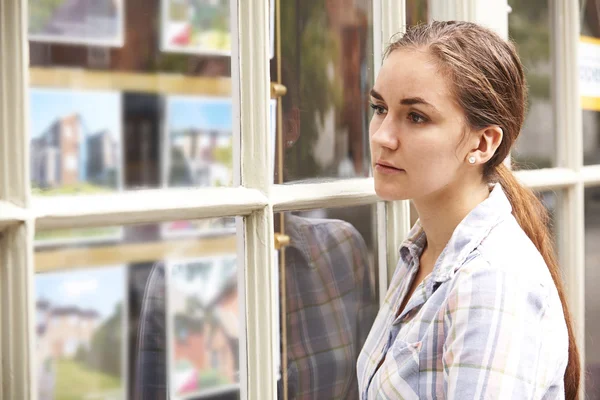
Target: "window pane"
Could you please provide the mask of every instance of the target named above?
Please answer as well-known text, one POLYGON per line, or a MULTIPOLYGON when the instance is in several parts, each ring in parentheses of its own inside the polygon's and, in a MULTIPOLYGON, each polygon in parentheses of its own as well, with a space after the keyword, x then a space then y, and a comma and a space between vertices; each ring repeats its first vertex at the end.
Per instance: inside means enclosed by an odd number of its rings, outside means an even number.
POLYGON ((600 298, 595 294, 600 281, 600 249, 598 245, 600 241, 600 188, 587 188, 585 192, 585 287, 585 371, 585 383, 586 397, 590 399, 600 398, 600 343, 597 339, 600 335, 600 321, 598 317, 600 313, 600 298))
POLYGON ((89 240, 86 230, 55 231, 41 232, 42 236, 53 238, 53 243, 37 244, 35 255, 35 275, 38 386, 40 399, 93 398, 153 398, 166 399, 169 386, 171 398, 206 399, 240 399, 240 343, 244 343, 240 326, 240 312, 236 249, 236 232, 233 218, 107 228, 120 233, 119 237, 106 237, 101 240, 89 240))
POLYGON ((410 26, 416 25, 422 23, 427 23, 429 18, 429 5, 428 7, 429 0, 407 0, 406 5, 407 25, 410 26))
POLYGON ((31 184, 35 195, 80 194, 141 188, 185 186, 228 186, 232 184, 233 158, 230 51, 231 39, 229 0, 190 2, 179 0, 77 0, 30 1, 29 6, 30 74, 31 184))
POLYGON ((581 14, 581 34, 579 46, 580 90, 582 110, 584 161, 585 165, 600 164, 600 92, 598 88, 599 71, 598 62, 600 55, 600 16, 600 0, 587 0, 580 4, 581 14))
POLYGON ((548 191, 541 192, 536 192, 537 196, 546 208, 548 212, 549 216, 548 227, 554 239, 555 247, 558 242, 558 235, 560 234, 560 230, 558 228, 558 216, 560 204, 562 200, 562 192, 548 191))
POLYGON ((544 168, 556 166, 556 133, 554 129, 554 121, 552 117, 556 111, 553 107, 551 89, 553 62, 553 56, 551 44, 551 21, 548 2, 544 0, 533 1, 519 0, 509 0, 512 11, 509 15, 509 36, 516 44, 521 60, 524 64, 527 82, 529 87, 529 96, 528 113, 521 133, 517 141, 513 154, 513 158, 519 169, 527 169, 544 168))
POLYGON ((372 0, 301 1, 291 0, 281 0, 279 15, 281 27, 281 54, 274 59, 272 66, 271 80, 285 85, 288 93, 282 97, 282 123, 279 129, 283 151, 283 176, 276 170, 275 182, 320 178, 343 178, 370 175, 370 158, 368 148, 368 123, 370 116, 368 105, 368 93, 373 83, 372 14, 372 0), (278 62, 281 62, 281 76, 278 76, 278 62))
POLYGON ((376 206, 367 206, 288 213, 276 215, 276 232, 285 232, 291 242, 279 252, 280 270, 280 282, 286 282, 280 286, 282 320, 281 329, 281 377, 278 382, 278 398, 283 399, 307 398, 316 399, 359 399, 355 365, 360 351, 377 313, 378 303, 375 215, 376 206))

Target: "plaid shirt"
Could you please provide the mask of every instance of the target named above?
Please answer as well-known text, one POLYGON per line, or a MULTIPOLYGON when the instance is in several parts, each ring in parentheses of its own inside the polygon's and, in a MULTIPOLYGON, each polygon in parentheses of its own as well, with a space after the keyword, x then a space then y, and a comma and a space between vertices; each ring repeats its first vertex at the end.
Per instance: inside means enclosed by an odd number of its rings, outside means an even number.
MULTIPOLYGON (((376 315, 378 307, 374 281, 374 271, 370 266, 367 249, 361 234, 350 224, 341 220, 304 218, 287 214, 285 229, 292 242, 286 249, 287 350, 288 368, 285 374, 288 380, 288 399, 359 399, 358 385, 356 377, 356 360, 376 315)), ((163 264, 157 264, 152 271, 146 287, 140 319, 136 381, 134 391, 136 400, 158 400, 167 398, 165 319, 165 273, 163 264)), ((283 384, 278 382, 279 398, 283 398, 283 384)))
POLYGON ((563 399, 564 395, 563 379, 568 357, 568 338, 566 325, 557 291, 544 260, 511 214, 511 206, 500 185, 496 184, 489 197, 472 211, 457 227, 430 274, 417 288, 400 315, 395 317, 419 267, 419 257, 427 240, 421 226, 417 223, 400 249, 400 260, 385 299, 359 358, 357 367, 361 399, 417 399, 421 398, 480 399, 563 399))

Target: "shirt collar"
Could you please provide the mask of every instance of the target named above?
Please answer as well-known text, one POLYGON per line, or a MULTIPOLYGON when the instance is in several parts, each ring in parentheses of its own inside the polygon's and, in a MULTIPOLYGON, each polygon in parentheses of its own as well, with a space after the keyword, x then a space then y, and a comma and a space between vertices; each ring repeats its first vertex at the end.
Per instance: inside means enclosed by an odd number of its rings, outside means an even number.
MULTIPOLYGON (((500 184, 496 183, 487 199, 480 203, 467 215, 455 229, 449 241, 437 260, 432 273, 432 277, 435 282, 443 282, 450 279, 471 253, 483 240, 496 225, 512 212, 512 207, 500 184)), ((426 244, 426 234, 418 220, 400 249, 400 256, 403 262, 408 265, 415 258, 419 258, 426 244)))

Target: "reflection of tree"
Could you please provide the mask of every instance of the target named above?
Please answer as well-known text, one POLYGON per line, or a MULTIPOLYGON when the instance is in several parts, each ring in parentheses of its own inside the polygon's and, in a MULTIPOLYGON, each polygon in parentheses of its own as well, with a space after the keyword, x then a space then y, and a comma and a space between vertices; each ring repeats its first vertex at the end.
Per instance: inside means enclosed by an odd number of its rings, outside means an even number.
MULTIPOLYGON (((529 91, 528 102, 528 110, 532 104, 536 104, 537 118, 541 118, 539 111, 551 113, 551 76, 552 72, 551 45, 551 32, 550 28, 552 24, 550 17, 548 0, 509 0, 512 11, 509 15, 509 35, 515 43, 524 68, 529 91)), ((522 141, 518 141, 512 158, 520 168, 525 169, 550 167, 554 158, 554 146, 550 146, 543 152, 534 150, 530 140, 527 148, 519 146, 522 141)), ((542 140, 553 143, 552 130, 541 132, 536 120, 530 120, 529 124, 536 127, 529 129, 529 134, 534 134, 542 140)))
POLYGON ((177 147, 171 147, 170 151, 171 165, 169 171, 169 176, 168 181, 170 186, 189 186, 191 182, 191 177, 189 171, 188 163, 181 149, 177 147))
POLYGON ((29 32, 37 32, 41 31, 50 19, 56 10, 65 0, 29 0, 29 32))
POLYGON ((123 339, 122 306, 120 302, 115 308, 114 313, 100 326, 96 330, 92 338, 90 348, 86 351, 85 347, 80 347, 77 352, 75 358, 91 369, 99 371, 120 378, 121 374, 122 346, 123 339))
MULTIPOLYGON (((579 0, 579 4, 581 12, 581 33, 582 35, 600 38, 600 0, 579 0)), ((583 110, 584 135, 587 143, 587 138, 593 135, 596 135, 595 143, 600 143, 600 129, 596 128, 600 125, 600 112, 593 110, 583 110)), ((584 165, 595 164, 600 161, 598 158, 597 144, 595 144, 592 149, 584 152, 584 165)))
POLYGON ((550 96, 550 38, 550 27, 551 23, 549 12, 548 0, 509 0, 512 11, 509 15, 509 36, 515 41, 521 59, 525 67, 531 97, 549 100, 550 96), (544 65, 548 69, 543 69, 544 65))
POLYGON ((288 93, 284 98, 284 113, 289 114, 293 107, 298 107, 300 111, 299 119, 300 139, 286 155, 286 167, 296 175, 300 173, 305 177, 313 177, 318 175, 317 165, 313 156, 313 147, 318 137, 320 125, 324 124, 326 113, 333 107, 338 107, 342 104, 340 78, 335 72, 335 66, 338 62, 339 46, 339 39, 329 27, 325 1, 321 0, 305 0, 301 1, 282 1, 280 13, 281 23, 281 47, 284 70, 283 82, 288 88, 288 93))
POLYGON ((422 23, 428 23, 428 0, 406 0, 407 21, 406 22, 408 26, 416 25, 422 23))
POLYGON ((233 168, 233 153, 232 142, 230 139, 227 146, 221 147, 216 147, 213 152, 213 156, 215 161, 220 164, 227 167, 227 169, 232 170, 233 168))
POLYGON ((61 10, 62 13, 72 14, 81 23, 86 22, 86 18, 90 15, 97 17, 113 17, 117 15, 116 2, 109 0, 78 1, 58 0, 29 0, 29 30, 34 33, 43 31, 46 25, 53 17, 56 11, 61 10))

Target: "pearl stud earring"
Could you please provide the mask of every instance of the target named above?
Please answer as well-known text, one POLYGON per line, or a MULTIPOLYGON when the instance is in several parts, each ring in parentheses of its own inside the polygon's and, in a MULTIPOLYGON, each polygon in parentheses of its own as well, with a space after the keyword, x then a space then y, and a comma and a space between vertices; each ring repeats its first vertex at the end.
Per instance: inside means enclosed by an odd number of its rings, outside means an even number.
POLYGON ((473 156, 470 156, 468 160, 470 164, 475 164, 476 160, 477 159, 473 156))

